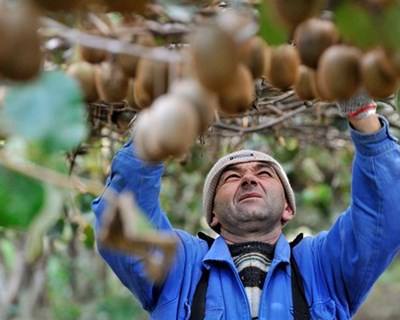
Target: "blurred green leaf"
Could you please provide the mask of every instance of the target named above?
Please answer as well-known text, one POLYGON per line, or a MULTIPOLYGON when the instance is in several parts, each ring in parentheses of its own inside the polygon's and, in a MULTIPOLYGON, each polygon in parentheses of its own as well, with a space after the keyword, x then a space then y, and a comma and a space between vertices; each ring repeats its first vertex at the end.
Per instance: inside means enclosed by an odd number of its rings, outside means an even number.
POLYGON ((274 12, 270 2, 266 1, 261 1, 260 7, 259 12, 260 10, 260 34, 262 38, 266 40, 269 44, 273 45, 277 45, 282 44, 287 42, 289 38, 289 33, 287 29, 279 20, 274 14, 274 12))
POLYGON ((375 21, 374 16, 370 15, 365 9, 355 4, 347 2, 345 2, 336 9, 335 22, 344 40, 362 48, 368 48, 377 44, 382 37, 379 33, 377 21, 375 21))
POLYGON ((391 48, 396 49, 400 49, 400 5, 392 6, 385 10, 384 14, 380 22, 380 27, 382 31, 381 33, 385 46, 391 48))
POLYGON ((7 92, 3 114, 3 124, 9 133, 19 135, 30 141, 38 142, 46 146, 47 152, 52 152, 62 150, 69 150, 78 145, 86 135, 86 120, 82 95, 78 85, 74 80, 61 72, 54 71, 52 72, 45 72, 37 81, 26 84, 13 87, 7 92))
POLYGON ((86 225, 83 231, 84 236, 84 240, 83 241, 85 245, 88 249, 93 249, 95 244, 95 235, 94 230, 92 226, 88 224, 89 225, 86 225))
POLYGON ((0 226, 7 227, 13 227, 24 228, 28 227, 31 222, 39 212, 45 200, 45 194, 43 186, 37 181, 25 176, 6 169, 0 166, 0 226))

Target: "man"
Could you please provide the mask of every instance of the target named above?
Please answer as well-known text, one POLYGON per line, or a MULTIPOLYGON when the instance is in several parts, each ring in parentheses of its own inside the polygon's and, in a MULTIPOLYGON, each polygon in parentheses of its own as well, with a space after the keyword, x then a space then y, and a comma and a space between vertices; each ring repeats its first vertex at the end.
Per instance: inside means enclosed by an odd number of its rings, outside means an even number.
MULTIPOLYGON (((350 319, 365 299, 372 285, 393 259, 400 245, 400 150, 395 138, 390 135, 387 120, 375 114, 376 104, 364 96, 360 96, 340 105, 342 112, 348 116, 351 133, 356 152, 353 166, 352 199, 350 206, 337 220, 329 231, 302 240, 291 249, 281 230, 294 216, 296 211, 294 194, 284 171, 277 161, 262 152, 244 150, 231 154, 219 160, 211 170, 206 179, 203 195, 203 205, 208 224, 221 235, 210 244, 181 230, 173 230, 158 201, 162 165, 147 165, 136 158, 133 146, 129 143, 118 153, 113 161, 107 187, 119 192, 126 190, 132 191, 139 205, 157 229, 176 233, 179 239, 176 259, 162 286, 152 283, 147 277, 140 259, 124 255, 99 247, 100 253, 126 287, 133 292, 153 319, 195 319, 198 312, 198 291, 204 291, 204 319, 342 319, 350 319), (205 288, 198 290, 200 280, 205 273, 209 276, 205 288), (304 296, 303 310, 299 312, 299 300, 304 296)), ((106 201, 103 196, 94 201, 93 207, 97 218, 97 228, 101 225, 102 215, 106 207, 106 201)))

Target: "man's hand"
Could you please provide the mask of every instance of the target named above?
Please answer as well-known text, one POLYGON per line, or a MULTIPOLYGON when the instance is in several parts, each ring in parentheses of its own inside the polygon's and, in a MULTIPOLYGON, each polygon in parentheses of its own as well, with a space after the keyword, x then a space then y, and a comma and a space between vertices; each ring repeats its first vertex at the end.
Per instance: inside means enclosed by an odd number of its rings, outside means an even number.
POLYGON ((365 133, 373 133, 377 131, 381 128, 381 124, 379 118, 376 114, 374 114, 359 120, 354 118, 349 117, 349 121, 354 128, 359 131, 365 133))
POLYGON ((360 90, 357 94, 348 100, 338 102, 338 106, 342 115, 347 117, 352 126, 357 130, 364 133, 372 133, 378 131, 381 127, 379 118, 376 114, 376 110, 377 106, 376 102, 368 96, 364 90, 360 90))

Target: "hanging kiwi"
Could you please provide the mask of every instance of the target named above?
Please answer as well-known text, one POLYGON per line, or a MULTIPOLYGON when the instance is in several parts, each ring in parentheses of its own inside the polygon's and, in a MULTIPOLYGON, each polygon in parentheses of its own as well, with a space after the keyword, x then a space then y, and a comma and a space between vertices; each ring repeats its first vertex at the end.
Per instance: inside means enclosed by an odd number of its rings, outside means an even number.
MULTIPOLYGON (((139 59, 137 56, 126 54, 117 54, 116 57, 116 63, 121 66, 124 71, 128 77, 135 77, 136 73, 137 65, 139 59)), ((148 32, 144 32, 139 34, 126 34, 121 36, 121 40, 125 41, 129 43, 136 44, 145 47, 153 47, 157 44, 152 34, 148 32)))
POLYGON ((154 127, 154 123, 152 113, 150 109, 146 109, 140 113, 138 117, 135 121, 133 130, 132 131, 133 138, 136 154, 142 159, 149 162, 157 162, 161 161, 167 157, 165 153, 161 148, 161 147, 156 140, 157 136, 156 138, 158 128, 154 127))
POLYGON ((95 82, 95 68, 90 63, 83 61, 79 61, 81 62, 76 62, 71 64, 67 69, 67 73, 78 81, 83 92, 87 102, 93 102, 97 100, 98 96, 96 87, 95 82))
POLYGON ((141 58, 138 63, 137 69, 137 73, 135 81, 135 95, 139 98, 135 101, 139 106, 143 108, 147 107, 151 104, 154 99, 164 94, 168 91, 169 81, 169 64, 164 61, 159 61, 143 58, 141 58))
MULTIPOLYGON (((94 64, 98 64, 106 60, 106 59, 108 55, 107 51, 100 49, 92 48, 81 44, 78 48, 79 48, 79 52, 82 59, 90 63, 94 64)), ((91 30, 82 30, 85 32, 89 34, 99 36, 103 35, 99 30, 93 29, 89 29, 91 30)))
POLYGON ((312 18, 300 24, 296 29, 294 37, 295 44, 299 52, 302 63, 307 66, 316 69, 321 55, 328 47, 338 42, 339 38, 339 34, 335 26, 331 21, 323 20, 315 18, 312 18))
POLYGON ((317 85, 323 98, 330 100, 345 100, 350 98, 358 89, 361 83, 361 75, 360 60, 362 55, 361 51, 357 48, 345 45, 334 45, 327 49, 321 56, 317 72, 317 85))
POLYGON ((199 130, 198 134, 204 133, 214 120, 215 109, 216 110, 218 106, 218 99, 216 95, 212 93, 202 86, 199 82, 194 79, 185 79, 174 83, 171 89, 171 94, 187 99, 194 106, 196 111, 198 115, 199 123, 199 130))
POLYGON ((130 12, 139 13, 144 13, 146 8, 147 0, 103 0, 104 3, 109 11, 130 12))
POLYGON ((231 80, 232 74, 236 74, 239 58, 237 44, 231 35, 214 25, 209 25, 197 28, 190 40, 191 59, 193 64, 193 68, 196 75, 203 86, 216 93, 220 92, 228 85, 231 80))
POLYGON ((38 12, 29 3, 23 2, 18 2, 12 7, 3 2, 0 5, 0 74, 6 78, 17 81, 26 81, 35 78, 40 72, 42 65, 42 54, 40 46, 40 39, 38 34, 39 24, 39 19, 38 12))
POLYGON ((395 70, 385 52, 382 48, 378 48, 365 53, 361 62, 361 70, 363 85, 372 98, 385 98, 394 93, 397 87, 398 83, 395 70))
POLYGON ((96 67, 95 78, 95 82, 98 94, 101 100, 108 102, 118 102, 123 100, 127 96, 129 79, 119 66, 109 62, 105 62, 100 65, 96 67))
POLYGON ((67 11, 74 10, 78 8, 82 5, 83 0, 56 0, 58 1, 50 0, 34 0, 35 3, 40 7, 46 10, 51 11, 67 11))
POLYGON ((275 7, 278 14, 281 18, 288 26, 293 27, 297 26, 300 23, 310 17, 318 14, 323 8, 325 1, 323 0, 273 0, 274 7, 275 7))
POLYGON ((268 78, 271 81, 272 85, 282 90, 286 90, 290 88, 296 81, 298 76, 298 70, 300 63, 300 58, 297 50, 291 45, 287 44, 284 44, 279 46, 272 49, 270 61, 270 67, 268 78))
POLYGON ((151 108, 142 112, 138 119, 133 131, 134 135, 134 141, 137 148, 138 155, 143 159, 151 162, 163 160, 170 156, 178 157, 184 154, 194 142, 199 131, 199 121, 197 113, 195 109, 188 100, 180 96, 172 95, 165 95, 156 99, 151 108))
POLYGON ((265 41, 261 37, 255 36, 246 41, 241 45, 240 50, 240 60, 250 71, 254 79, 261 77, 264 73, 266 66, 270 53, 269 51, 270 49, 265 41))
POLYGON ((232 80, 230 84, 224 88, 224 89, 219 95, 219 106, 222 112, 229 114, 236 114, 241 113, 246 111, 250 108, 255 97, 255 89, 252 76, 248 68, 241 64, 240 63, 236 71, 232 76, 232 80))
POLYGON ((299 75, 294 87, 295 92, 299 99, 304 100, 311 100, 317 97, 316 79, 315 72, 314 70, 302 64, 299 68, 299 75))

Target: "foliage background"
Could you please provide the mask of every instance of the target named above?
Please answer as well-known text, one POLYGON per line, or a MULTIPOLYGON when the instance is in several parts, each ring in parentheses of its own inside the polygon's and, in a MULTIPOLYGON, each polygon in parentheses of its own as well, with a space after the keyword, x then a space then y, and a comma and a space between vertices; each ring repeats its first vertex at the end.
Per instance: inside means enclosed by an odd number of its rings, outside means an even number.
MULTIPOLYGON (((0 319, 48 319, 65 320, 148 319, 132 295, 119 282, 96 253, 92 226, 94 219, 90 206, 92 195, 58 187, 28 179, 0 165, 0 223, 0 282, 0 319), (15 220, 15 211, 20 213, 15 220)), ((301 115, 288 124, 279 125, 261 134, 239 135, 223 137, 213 133, 199 140, 186 158, 167 162, 161 197, 162 205, 174 225, 193 233, 206 228, 201 212, 202 183, 208 170, 219 156, 242 147, 259 149, 272 154, 282 163, 289 176, 297 196, 298 212, 296 219, 288 225, 285 231, 289 238, 299 233, 314 234, 328 228, 349 203, 352 158, 353 150, 346 129, 346 122, 338 118, 328 123, 316 113, 310 117, 324 128, 333 127, 338 134, 333 138, 302 140, 290 130, 290 126, 305 124, 301 115)), ((21 85, 12 85, 6 96, 5 103, 0 104, 0 158, 17 164, 24 159, 63 174, 73 174, 101 181, 106 177, 112 156, 128 136, 112 132, 106 127, 103 131, 105 138, 92 139, 90 124, 86 122, 87 109, 78 86, 57 67, 52 67, 34 82, 21 85)), ((400 296, 400 260, 398 256, 389 269, 382 276, 356 318, 360 320, 379 319, 393 320, 400 319, 398 300, 400 296)), ((356 7, 344 5, 338 13, 341 31, 350 39, 359 41, 361 46, 376 42, 375 23, 356 7)), ((267 16, 262 16, 260 31, 272 43, 280 43, 287 35, 281 30, 272 28, 267 16)), ((394 25, 382 25, 380 34, 389 34, 388 29, 398 31, 400 20, 396 18, 400 10, 392 11, 394 25)), ((398 39, 396 34, 388 40, 398 39)))

